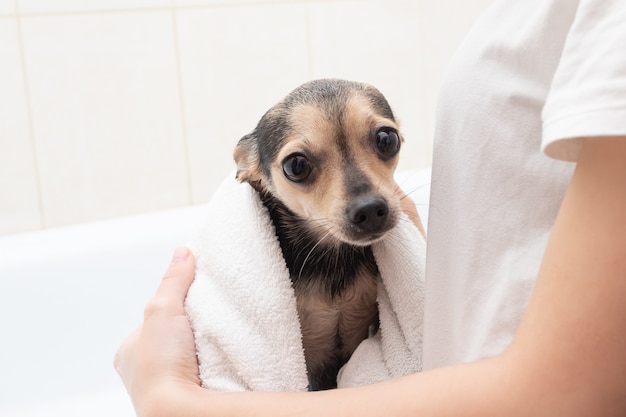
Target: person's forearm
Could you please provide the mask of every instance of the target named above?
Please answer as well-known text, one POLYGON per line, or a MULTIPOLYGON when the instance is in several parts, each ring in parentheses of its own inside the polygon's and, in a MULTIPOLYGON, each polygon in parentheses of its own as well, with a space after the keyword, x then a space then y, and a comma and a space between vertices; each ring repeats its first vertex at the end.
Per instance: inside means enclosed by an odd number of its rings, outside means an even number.
POLYGON ((434 370, 364 387, 305 393, 275 393, 257 392, 235 393, 219 393, 198 389, 189 405, 188 413, 178 415, 201 416, 266 416, 270 417, 295 416, 350 416, 361 417, 386 415, 395 417, 406 416, 514 416, 511 411, 517 409, 518 393, 511 383, 509 372, 502 357, 488 360, 434 370))

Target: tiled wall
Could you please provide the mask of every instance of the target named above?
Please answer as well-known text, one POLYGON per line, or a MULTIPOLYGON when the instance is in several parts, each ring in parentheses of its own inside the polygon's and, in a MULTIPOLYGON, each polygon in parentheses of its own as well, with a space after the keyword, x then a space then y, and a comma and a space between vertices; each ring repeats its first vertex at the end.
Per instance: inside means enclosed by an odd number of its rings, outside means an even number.
POLYGON ((237 0, 0 0, 0 235, 205 202, 221 179, 233 168, 231 153, 237 140, 252 129, 262 113, 287 92, 309 78, 340 77, 373 83, 386 95, 401 120, 407 139, 401 170, 429 165, 436 93, 443 69, 468 27, 491 0, 237 0))

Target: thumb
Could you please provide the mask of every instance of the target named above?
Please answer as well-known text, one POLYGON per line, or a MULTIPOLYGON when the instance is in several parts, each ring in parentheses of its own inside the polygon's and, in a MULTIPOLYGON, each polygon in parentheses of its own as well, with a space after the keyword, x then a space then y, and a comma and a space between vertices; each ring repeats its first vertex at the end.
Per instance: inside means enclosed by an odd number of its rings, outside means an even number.
POLYGON ((192 252, 186 247, 180 247, 175 250, 170 264, 155 294, 155 298, 163 298, 171 300, 178 300, 183 301, 194 278, 195 272, 195 261, 192 252))

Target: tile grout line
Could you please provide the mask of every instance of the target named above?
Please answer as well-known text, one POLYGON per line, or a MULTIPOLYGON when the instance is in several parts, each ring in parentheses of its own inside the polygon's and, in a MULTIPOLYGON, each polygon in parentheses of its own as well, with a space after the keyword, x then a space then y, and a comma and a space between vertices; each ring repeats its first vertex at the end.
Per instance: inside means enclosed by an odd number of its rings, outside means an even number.
MULTIPOLYGON (((425 6, 424 1, 420 0, 418 3, 418 8, 417 25, 419 33, 419 44, 422 52, 419 55, 419 70, 421 73, 419 84, 422 94, 426 91, 426 79, 424 75, 426 73, 427 59, 424 52, 426 48, 426 33, 424 32, 425 6)), ((430 136, 427 131, 428 129, 425 124, 427 120, 423 119, 424 125, 420 128, 422 137, 426 138, 426 137, 430 136)), ((426 153, 431 156, 431 165, 432 163, 432 154, 433 150, 432 141, 427 141, 426 149, 426 153)), ((422 117, 427 118, 427 113, 422 117)), ((427 112, 424 108, 422 111, 427 112)))
MULTIPOLYGON (((91 15, 97 15, 150 12, 176 11, 227 8, 238 7, 284 6, 300 4, 321 3, 332 3, 334 0, 304 0, 282 1, 261 1, 257 2, 235 1, 228 3, 185 5, 179 5, 147 7, 109 9, 79 10, 44 11, 32 12, 18 12, 17 0, 15 0, 15 14, 0 14, 0 18, 5 17, 13 17, 18 15, 24 18, 57 17, 91 15)), ((357 2, 361 0, 341 0, 344 2, 357 2)))
POLYGON ((14 0, 15 14, 20 54, 21 67, 23 79, 23 86, 25 95, 29 137, 31 145, 33 162, 37 188, 37 197, 39 214, 41 229, 46 229, 47 227, 43 201, 43 194, 41 176, 37 147, 35 139, 30 87, 28 80, 28 76, 25 53, 25 49, 23 37, 22 22, 19 10, 18 0, 14 0))
POLYGON ((187 124, 186 109, 185 105, 183 83, 182 68, 179 37, 178 31, 177 14, 175 7, 171 12, 173 32, 174 42, 177 81, 179 93, 179 103, 181 115, 181 123, 183 139, 188 192, 188 203, 189 205, 193 204, 193 190, 192 186, 193 182, 191 171, 191 165, 189 143, 187 124))
POLYGON ((312 30, 311 2, 310 0, 307 0, 305 4, 306 12, 306 28, 305 26, 306 34, 306 39, 307 61, 308 79, 312 80, 314 75, 313 54, 312 30))

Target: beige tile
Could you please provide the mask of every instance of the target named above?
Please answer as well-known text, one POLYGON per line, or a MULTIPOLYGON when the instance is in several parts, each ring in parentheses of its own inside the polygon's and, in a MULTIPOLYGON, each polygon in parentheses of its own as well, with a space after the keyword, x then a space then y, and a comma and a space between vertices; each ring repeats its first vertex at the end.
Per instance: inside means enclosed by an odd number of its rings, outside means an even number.
POLYGON ((235 167, 232 158, 232 152, 237 141, 252 130, 264 112, 292 89, 308 79, 308 61, 306 45, 306 9, 304 5, 265 5, 222 8, 193 9, 177 12, 187 131, 189 142, 193 197, 194 202, 206 201, 218 183, 235 167))
POLYGON ((56 0, 52 1, 48 0, 17 0, 20 13, 47 13, 70 12, 100 11, 107 10, 127 10, 146 9, 163 7, 167 7, 172 5, 173 0, 56 0))
POLYGON ((0 15, 9 15, 14 14, 15 10, 14 5, 15 5, 14 0, 0 0, 0 15))
POLYGON ((423 42, 422 46, 423 60, 422 64, 423 76, 423 92, 426 103, 425 109, 426 113, 425 127, 429 135, 433 134, 436 115, 436 104, 443 76, 454 53, 475 21, 494 0, 442 0, 435 2, 428 0, 419 0, 419 26, 422 33, 423 42), (449 12, 454 9, 454 13, 449 12))
POLYGON ((233 7, 237 7, 241 5, 267 4, 274 3, 302 3, 307 0, 239 0, 235 2, 231 0, 173 0, 176 6, 233 6, 233 3, 237 4, 233 7))
POLYGON ((0 76, 0 154, 0 234, 23 232, 41 227, 41 214, 39 208, 38 189, 33 150, 29 132, 27 113, 27 103, 19 47, 18 29, 16 19, 0 19, 0 76))
POLYGON ((34 132, 37 147, 46 226, 54 226, 177 206, 189 203, 188 180, 181 117, 172 16, 170 12, 154 12, 54 17, 26 18, 22 20, 27 72, 30 86, 34 132))
POLYGON ((453 54, 476 20, 482 13, 494 0, 440 0, 435 3, 429 0, 419 0, 420 28, 424 35, 426 51, 428 58, 426 63, 429 68, 439 72, 445 69, 453 54), (455 10, 455 13, 450 13, 450 10, 455 10))
POLYGON ((431 158, 431 136, 426 136, 423 128, 425 111, 422 98, 421 41, 417 23, 419 10, 414 1, 404 0, 370 0, 361 2, 345 1, 310 3, 311 52, 313 77, 340 77, 370 83, 377 87, 387 98, 401 123, 406 139, 399 169, 409 169, 429 165, 431 158))

